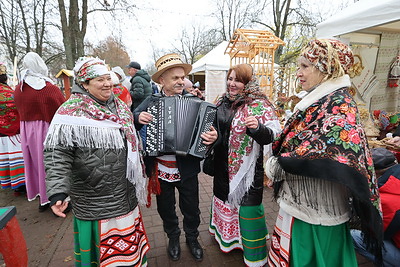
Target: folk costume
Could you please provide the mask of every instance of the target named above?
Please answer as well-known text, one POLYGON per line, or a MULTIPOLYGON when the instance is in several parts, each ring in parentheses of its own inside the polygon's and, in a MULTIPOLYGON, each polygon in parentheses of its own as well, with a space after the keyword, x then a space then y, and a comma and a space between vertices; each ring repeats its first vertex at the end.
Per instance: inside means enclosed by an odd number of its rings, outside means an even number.
MULTIPOLYGON (((189 155, 184 156, 180 155, 162 155, 157 157, 153 156, 145 156, 146 172, 149 177, 148 194, 148 204, 151 205, 151 194, 156 194, 157 206, 157 210, 163 222, 163 228, 169 239, 167 251, 170 258, 175 261, 180 259, 180 243, 179 239, 181 232, 179 225, 179 220, 176 211, 176 202, 175 191, 178 190, 179 194, 179 207, 183 216, 183 228, 189 250, 197 262, 203 260, 203 251, 197 239, 199 235, 198 228, 200 224, 199 191, 198 174, 200 171, 200 158, 189 155)), ((157 72, 151 76, 155 82, 159 83, 160 76, 166 71, 172 68, 182 67, 186 75, 191 71, 191 65, 183 63, 179 55, 175 54, 166 54, 156 61, 157 72)), ((161 97, 167 97, 163 89, 160 93, 154 94, 147 98, 134 110, 135 126, 140 132, 145 125, 139 123, 139 116, 141 112, 147 111, 150 103, 161 97)))
POLYGON ((215 145, 213 149, 215 163, 214 170, 214 182, 210 224, 209 231, 215 238, 223 252, 229 252, 235 249, 243 250, 244 263, 248 266, 264 266, 267 261, 267 251, 266 242, 269 237, 264 214, 264 208, 262 204, 264 169, 263 164, 264 152, 270 151, 270 144, 280 130, 279 122, 272 106, 265 95, 260 92, 256 76, 247 84, 242 95, 237 96, 230 96, 228 92, 217 104, 217 125, 221 138, 215 145), (255 129, 248 129, 243 123, 248 116, 255 116, 259 122, 259 127, 255 129))
POLYGON ((324 81, 309 91, 295 107, 294 113, 287 121, 281 135, 273 144, 273 157, 269 158, 266 165, 267 176, 274 180, 274 190, 280 209, 272 239, 268 262, 269 266, 358 266, 347 223, 350 219, 360 226, 371 249, 379 256, 382 243, 382 222, 379 210, 379 199, 371 156, 364 131, 360 121, 356 103, 348 90, 351 83, 345 69, 351 64, 352 53, 344 44, 334 40, 323 42, 317 40, 311 42, 302 55, 323 72, 332 78, 324 81), (340 70, 339 76, 337 70, 338 66, 340 70))
POLYGON ((21 148, 20 125, 20 117, 14 102, 14 90, 6 84, 7 76, 6 66, 0 63, 0 78, 1 76, 0 85, 0 182, 1 188, 10 188, 17 190, 25 185, 24 162, 21 148))
MULTIPOLYGON (((125 103, 112 95, 107 101, 100 101, 80 86, 75 86, 72 91, 73 95, 59 109, 54 117, 45 141, 45 149, 48 193, 52 204, 60 200, 64 201, 68 195, 71 200, 74 217, 75 260, 77 266, 90 266, 94 264, 98 266, 147 266, 146 254, 150 248, 138 204, 146 204, 146 182, 143 163, 140 152, 141 148, 134 127, 132 114, 125 103)), ((110 73, 102 60, 90 58, 80 58, 74 69, 77 81, 80 84, 99 76, 110 73)))
POLYGON ((48 69, 41 57, 33 52, 28 52, 23 59, 23 70, 21 74, 21 81, 15 89, 14 98, 20 117, 21 123, 21 138, 23 155, 25 166, 25 174, 27 194, 27 198, 31 201, 35 199, 39 196, 40 200, 40 205, 45 208, 49 201, 46 194, 45 175, 43 152, 43 143, 48 130, 49 125, 58 107, 66 100, 61 91, 48 77, 48 69))
MULTIPOLYGON (((110 73, 114 86, 113 87, 113 92, 115 96, 119 98, 129 107, 131 107, 132 103, 132 99, 128 88, 125 87, 122 83, 122 79, 120 80, 117 75, 116 72, 112 71, 110 73)), ((119 66, 119 70, 120 68, 123 74, 123 72, 121 68, 119 66)))

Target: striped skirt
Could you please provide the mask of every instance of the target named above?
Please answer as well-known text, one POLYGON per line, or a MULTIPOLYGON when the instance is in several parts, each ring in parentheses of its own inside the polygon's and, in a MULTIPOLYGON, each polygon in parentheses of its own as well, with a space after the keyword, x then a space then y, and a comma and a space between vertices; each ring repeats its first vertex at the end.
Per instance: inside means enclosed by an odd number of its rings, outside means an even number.
POLYGON ((9 188, 16 189, 21 186, 25 185, 25 181, 24 162, 21 147, 21 141, 20 136, 19 134, 12 136, 0 137, 0 183, 2 188, 9 188))
POLYGON ((262 204, 255 206, 242 206, 238 209, 233 207, 214 196, 212 203, 209 232, 213 235, 218 243, 221 250, 226 253, 235 249, 239 249, 243 250, 244 263, 248 266, 264 266, 267 261, 267 241, 269 237, 264 214, 264 208, 262 204))
POLYGON ((133 211, 125 215, 115 218, 97 221, 87 221, 78 219, 74 217, 75 262, 75 266, 102 266, 112 267, 121 266, 147 266, 146 254, 150 248, 144 227, 141 214, 139 207, 136 207, 133 211))
POLYGON ((342 266, 353 267, 357 267, 357 261, 350 233, 346 223, 333 226, 313 225, 297 219, 280 209, 272 237, 271 238, 271 247, 269 253, 268 266, 292 266, 296 267, 305 266, 338 267, 342 266))

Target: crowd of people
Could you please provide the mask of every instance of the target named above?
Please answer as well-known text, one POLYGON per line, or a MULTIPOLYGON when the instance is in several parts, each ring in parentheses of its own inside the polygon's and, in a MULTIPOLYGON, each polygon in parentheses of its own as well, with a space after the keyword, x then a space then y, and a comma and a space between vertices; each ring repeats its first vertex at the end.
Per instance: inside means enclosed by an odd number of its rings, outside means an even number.
MULTIPOLYGON (((295 106, 292 114, 282 126, 275 109, 259 85, 257 76, 250 64, 239 64, 231 67, 227 73, 225 93, 215 102, 216 118, 211 127, 200 134, 201 142, 209 148, 206 157, 208 172, 213 178, 213 193, 210 209, 209 231, 223 253, 238 249, 243 250, 243 262, 247 266, 357 266, 356 251, 378 265, 395 266, 400 256, 400 189, 399 166, 393 153, 386 149, 370 149, 358 112, 357 105, 349 89, 351 83, 348 71, 354 62, 353 52, 346 44, 334 39, 317 39, 311 41, 303 48, 298 59, 297 76, 303 91, 301 99, 295 106), (272 188, 279 210, 274 229, 268 231, 262 202, 265 184, 272 188)), ((170 260, 179 261, 181 254, 179 220, 176 211, 177 201, 183 217, 183 229, 187 246, 195 261, 202 261, 204 254, 199 237, 200 213, 198 176, 203 158, 189 154, 171 153, 153 155, 146 152, 149 124, 159 119, 150 110, 154 103, 170 97, 205 101, 204 93, 187 78, 192 66, 183 62, 180 56, 174 53, 162 56, 155 63, 157 71, 151 76, 134 60, 125 67, 131 78, 127 79, 123 69, 116 65, 112 69, 100 58, 82 56, 76 62, 71 96, 67 99, 48 76, 47 66, 38 54, 30 52, 24 56, 20 82, 13 90, 7 83, 6 65, 0 62, 0 183, 2 188, 11 188, 17 193, 25 192, 29 201, 39 198, 39 211, 44 212, 49 206, 55 215, 66 218, 69 211, 73 214, 75 266, 147 266, 146 255, 151 248, 141 210, 151 205, 152 194, 156 196, 157 210, 168 238, 167 253, 170 260)), ((400 142, 396 136, 392 143, 400 142)))

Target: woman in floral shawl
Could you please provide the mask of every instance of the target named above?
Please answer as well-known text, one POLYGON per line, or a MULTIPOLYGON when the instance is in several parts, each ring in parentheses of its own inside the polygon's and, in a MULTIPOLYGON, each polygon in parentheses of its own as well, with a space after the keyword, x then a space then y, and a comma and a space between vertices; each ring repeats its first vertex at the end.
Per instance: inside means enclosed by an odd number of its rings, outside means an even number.
POLYGON ((295 107, 294 113, 287 121, 281 134, 273 144, 273 157, 269 158, 266 165, 267 176, 273 181, 275 193, 280 209, 272 239, 268 262, 270 266, 358 266, 348 226, 350 220, 357 224, 364 233, 364 237, 370 248, 379 258, 382 244, 382 222, 379 209, 379 200, 371 156, 364 131, 361 125, 356 104, 348 89, 351 84, 347 72, 353 63, 353 54, 348 46, 336 40, 312 40, 303 50, 298 61, 299 66, 297 75, 305 95, 295 107))
POLYGON ((0 182, 1 188, 7 188, 11 187, 17 195, 25 191, 25 181, 23 156, 21 147, 20 126, 20 117, 14 102, 14 91, 7 83, 8 78, 6 66, 2 63, 0 63, 0 182))
POLYGON ((275 136, 280 130, 279 122, 272 106, 265 94, 261 92, 256 78, 250 65, 246 64, 240 64, 233 67, 228 71, 227 86, 227 91, 217 105, 217 124, 220 137, 213 148, 215 162, 212 207, 209 231, 214 235, 223 252, 229 252, 235 249, 243 250, 244 261, 247 266, 264 266, 267 261, 267 250, 266 243, 268 236, 262 203, 264 170, 263 165, 263 158, 275 136))
POLYGON ((142 266, 147 264, 145 255, 149 249, 148 239, 144 228, 141 214, 138 204, 145 204, 146 187, 141 154, 141 148, 134 127, 132 114, 126 104, 112 94, 112 83, 109 70, 101 59, 84 57, 79 59, 74 68, 77 86, 72 89, 73 94, 58 110, 51 123, 45 142, 46 185, 53 213, 64 218, 70 197, 74 218, 75 266, 142 266))

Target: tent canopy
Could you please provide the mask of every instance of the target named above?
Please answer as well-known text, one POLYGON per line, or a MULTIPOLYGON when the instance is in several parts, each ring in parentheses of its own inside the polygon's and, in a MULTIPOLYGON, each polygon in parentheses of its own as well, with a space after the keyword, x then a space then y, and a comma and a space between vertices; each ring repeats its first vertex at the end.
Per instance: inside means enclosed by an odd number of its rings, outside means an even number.
POLYGON ((372 33, 385 31, 394 32, 400 32, 400 0, 362 0, 350 5, 327 20, 317 25, 317 38, 326 38, 333 37, 361 30, 372 33))
POLYGON ((191 74, 204 71, 207 70, 225 70, 225 71, 229 70, 230 66, 230 56, 227 54, 225 54, 225 50, 228 44, 228 42, 227 41, 223 41, 217 46, 204 56, 193 64, 192 67, 192 71, 189 73, 191 74))

